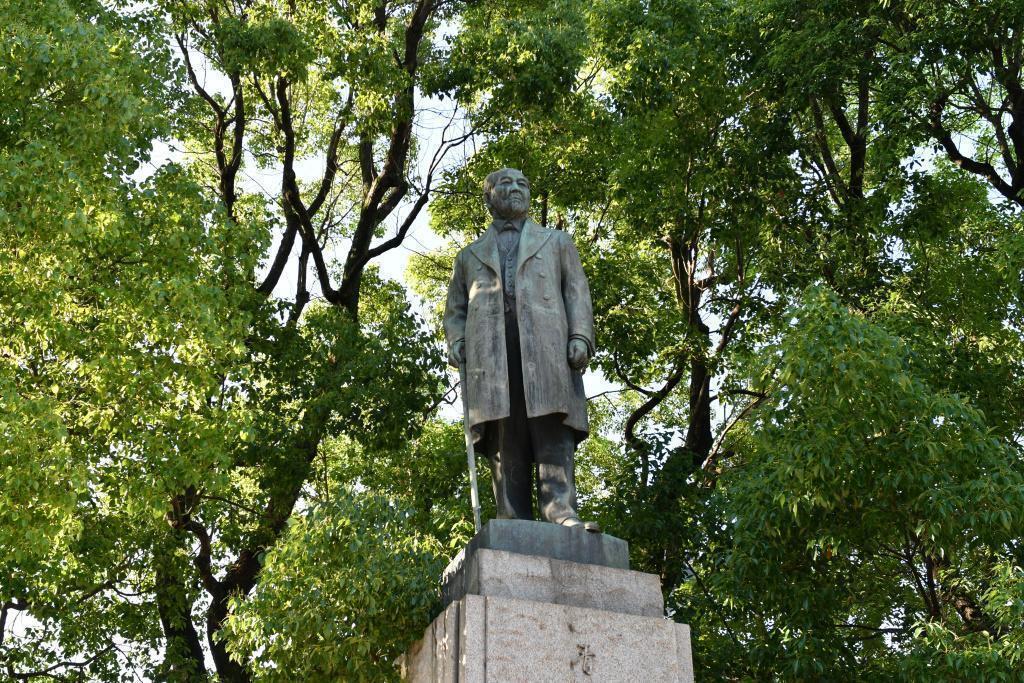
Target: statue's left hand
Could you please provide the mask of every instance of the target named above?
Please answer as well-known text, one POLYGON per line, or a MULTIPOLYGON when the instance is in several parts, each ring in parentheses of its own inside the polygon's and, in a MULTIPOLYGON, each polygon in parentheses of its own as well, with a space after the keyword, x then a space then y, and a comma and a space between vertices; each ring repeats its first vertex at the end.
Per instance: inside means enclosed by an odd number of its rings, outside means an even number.
POLYGON ((571 339, 568 344, 568 350, 567 352, 569 365, 576 370, 581 370, 586 366, 589 360, 589 355, 587 346, 585 342, 579 339, 571 339))

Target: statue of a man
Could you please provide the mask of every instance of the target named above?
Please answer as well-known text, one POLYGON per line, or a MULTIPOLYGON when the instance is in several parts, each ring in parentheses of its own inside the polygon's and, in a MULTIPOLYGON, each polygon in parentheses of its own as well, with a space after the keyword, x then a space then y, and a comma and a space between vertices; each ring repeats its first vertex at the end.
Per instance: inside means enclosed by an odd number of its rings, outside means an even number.
POLYGON ((488 175, 484 183, 484 200, 494 220, 484 234, 457 255, 448 292, 444 324, 451 365, 466 367, 467 417, 479 451, 489 456, 498 518, 533 519, 532 490, 536 474, 539 510, 544 521, 598 531, 597 523, 581 521, 577 515, 574 470, 574 449, 588 435, 588 421, 581 372, 594 352, 593 316, 589 286, 574 244, 565 232, 544 228, 527 217, 530 199, 530 183, 520 170, 505 168, 488 175))

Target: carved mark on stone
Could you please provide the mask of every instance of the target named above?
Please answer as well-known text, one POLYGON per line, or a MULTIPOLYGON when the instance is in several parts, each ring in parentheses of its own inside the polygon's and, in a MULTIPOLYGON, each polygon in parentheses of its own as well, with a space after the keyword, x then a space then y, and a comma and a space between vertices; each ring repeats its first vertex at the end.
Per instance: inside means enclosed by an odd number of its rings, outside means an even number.
POLYGON ((577 655, 575 659, 572 663, 572 669, 578 663, 581 672, 588 676, 592 675, 594 666, 594 662, 596 655, 590 650, 589 645, 583 644, 577 644, 577 655))

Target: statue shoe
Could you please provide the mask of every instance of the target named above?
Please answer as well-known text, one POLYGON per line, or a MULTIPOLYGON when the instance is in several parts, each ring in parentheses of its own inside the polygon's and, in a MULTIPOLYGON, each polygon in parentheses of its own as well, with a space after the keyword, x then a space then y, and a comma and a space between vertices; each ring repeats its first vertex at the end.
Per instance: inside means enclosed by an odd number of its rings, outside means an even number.
POLYGON ((572 527, 582 526, 587 532, 600 533, 600 527, 598 523, 593 521, 583 521, 576 517, 569 517, 560 522, 563 526, 572 527))

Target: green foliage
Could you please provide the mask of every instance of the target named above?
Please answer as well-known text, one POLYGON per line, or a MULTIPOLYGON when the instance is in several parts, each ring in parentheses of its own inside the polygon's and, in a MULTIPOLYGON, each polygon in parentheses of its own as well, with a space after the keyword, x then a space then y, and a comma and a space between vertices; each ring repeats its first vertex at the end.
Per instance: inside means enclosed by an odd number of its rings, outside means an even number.
POLYGON ((234 600, 233 613, 223 633, 234 656, 254 663, 255 681, 320 680, 373 681, 398 680, 396 660, 409 644, 421 637, 423 626, 436 611, 437 577, 446 560, 440 544, 411 530, 410 516, 384 498, 337 488, 330 497, 293 516, 287 531, 265 561, 260 587, 250 599, 234 600))
POLYGON ((1003 637, 995 638, 993 633, 984 632, 965 635, 956 633, 956 629, 933 622, 923 624, 915 630, 915 642, 910 656, 900 662, 900 677, 918 681, 965 678, 981 680, 1016 680, 1019 676, 1022 658, 1021 628, 1024 623, 1021 612, 1024 605, 1024 573, 1018 563, 1002 562, 992 567, 992 582, 983 594, 985 602, 983 608, 995 617, 994 626, 1003 637))
MULTIPOLYGON (((594 369, 615 385, 591 402, 592 433, 576 457, 582 513, 630 542, 634 567, 661 576, 670 615, 692 625, 698 677, 713 680, 1018 680, 1024 645, 1024 459, 1024 253, 1019 139, 1023 16, 1019 1, 721 0, 477 3, 170 2, 144 10, 123 2, 14 0, 0 10, 0 506, 0 676, 203 681, 209 657, 220 680, 372 680, 396 678, 394 660, 431 620, 438 569, 472 534, 461 426, 437 410, 452 400, 435 325, 413 314, 409 291, 439 310, 455 253, 490 222, 479 195, 483 177, 497 166, 520 166, 533 181, 534 217, 572 234, 590 277, 599 337, 594 369), (371 261, 416 192, 430 189, 430 223, 449 244, 412 260, 407 286, 380 278, 371 261), (471 156, 422 178, 412 170, 423 139, 422 92, 454 104, 476 134, 471 156), (290 233, 300 256, 294 299, 262 281, 290 233), (149 163, 159 138, 183 149, 176 163, 149 163)), ((486 463, 479 463, 480 490, 490 490, 486 463)))
POLYGON ((905 345, 882 328, 846 311, 832 294, 811 289, 790 331, 782 341, 774 397, 777 409, 763 412, 756 427, 749 467, 765 469, 745 482, 757 482, 756 488, 733 491, 739 546, 751 546, 754 536, 771 538, 783 534, 779 523, 798 524, 803 516, 822 531, 821 537, 803 535, 811 550, 828 548, 842 553, 844 514, 855 514, 854 532, 874 537, 885 526, 898 534, 914 534, 937 555, 958 544, 965 534, 976 542, 998 545, 1018 522, 1012 515, 1021 482, 1013 471, 1006 443, 991 436, 982 416, 960 397, 932 389, 913 373, 905 345), (870 505, 850 495, 870 491, 870 505), (828 529, 831 523, 837 524, 835 537, 828 529))
MULTIPOLYGON (((147 168, 152 140, 173 130, 167 109, 175 103, 171 59, 164 24, 82 3, 15 3, 0 10, 5 28, 0 56, 0 285, 0 607, 3 611, 0 654, 6 676, 48 670, 62 675, 83 667, 91 680, 119 680, 139 674, 177 680, 197 675, 182 629, 203 611, 200 584, 229 563, 240 544, 272 544, 281 512, 252 513, 302 484, 311 471, 305 455, 323 434, 342 434, 370 447, 396 447, 417 432, 420 414, 439 392, 438 359, 399 287, 365 273, 363 295, 366 311, 358 323, 337 307, 313 306, 299 324, 282 323, 279 306, 254 291, 254 276, 277 222, 272 203, 251 194, 236 202, 233 221, 205 189, 203 171, 184 163, 147 168), (204 555, 212 567, 198 561, 185 527, 198 521, 217 529, 204 555)), ((295 37, 283 22, 270 17, 235 42, 252 67, 298 69, 281 62, 296 55, 262 51, 251 41, 295 37)), ((426 618, 422 610, 409 613, 420 627, 426 618)))
MULTIPOLYGON (((397 446, 372 449, 362 447, 342 438, 331 443, 326 472, 327 477, 339 481, 357 481, 361 487, 405 506, 410 526, 439 540, 453 556, 471 537, 473 532, 464 436, 461 425, 435 419, 426 423, 416 437, 397 446)), ((485 462, 478 463, 479 490, 486 492, 490 486, 490 479, 485 462)), ((493 503, 488 496, 482 496, 486 514, 493 516, 493 503)))
POLYGON ((2 104, 0 179, 0 308, 0 374, 3 445, 0 449, 0 507, 4 508, 0 547, 0 601, 30 610, 35 622, 4 641, 3 657, 14 672, 45 669, 76 655, 89 659, 94 677, 117 678, 130 659, 142 671, 152 661, 146 644, 156 637, 156 614, 144 604, 134 608, 109 588, 118 585, 131 592, 148 584, 144 556, 161 530, 170 492, 204 480, 216 487, 244 410, 222 386, 223 376, 242 354, 249 316, 236 312, 252 295, 244 283, 255 264, 249 246, 267 239, 260 227, 230 229, 179 166, 168 165, 139 184, 127 179, 148 157, 150 139, 168 129, 162 80, 167 77, 165 49, 150 40, 148 22, 127 22, 94 6, 80 15, 73 4, 14 3, 3 7, 2 104), (124 642, 123 655, 111 643, 124 642))
POLYGON ((858 677, 866 662, 880 676, 943 671, 947 676, 974 659, 1005 678, 1017 667, 1003 656, 1014 651, 1014 638, 998 639, 997 632, 1015 628, 1014 617, 994 619, 987 632, 956 638, 944 623, 970 585, 1001 565, 1000 599, 1021 589, 1007 549, 1015 540, 1024 485, 1016 448, 991 433, 981 414, 958 396, 932 388, 916 374, 907 345, 883 328, 846 309, 828 292, 811 288, 779 347, 772 410, 763 410, 754 424, 742 457, 719 482, 726 517, 733 520, 734 538, 717 590, 728 608, 751 611, 761 644, 750 653, 752 671, 785 671, 796 677, 858 677), (931 601, 927 588, 942 575, 947 607, 931 601), (910 655, 900 660, 876 641, 884 634, 910 655), (935 651, 949 654, 948 668, 933 669, 935 651))
POLYGON ((461 32, 449 40, 448 57, 456 67, 427 80, 428 93, 449 94, 465 104, 474 104, 481 91, 489 91, 505 110, 494 113, 503 119, 512 114, 526 115, 533 110, 549 108, 565 96, 574 83, 581 64, 580 47, 586 36, 580 4, 571 1, 557 0, 552 2, 515 3, 505 2, 478 3, 468 9, 463 20, 470 29, 461 32))
POLYGON ((232 17, 218 26, 218 38, 222 46, 224 69, 228 72, 284 73, 299 80, 306 76, 307 66, 311 60, 308 37, 303 35, 300 28, 293 23, 268 11, 269 7, 260 7, 264 16, 255 22, 246 22, 232 17))

